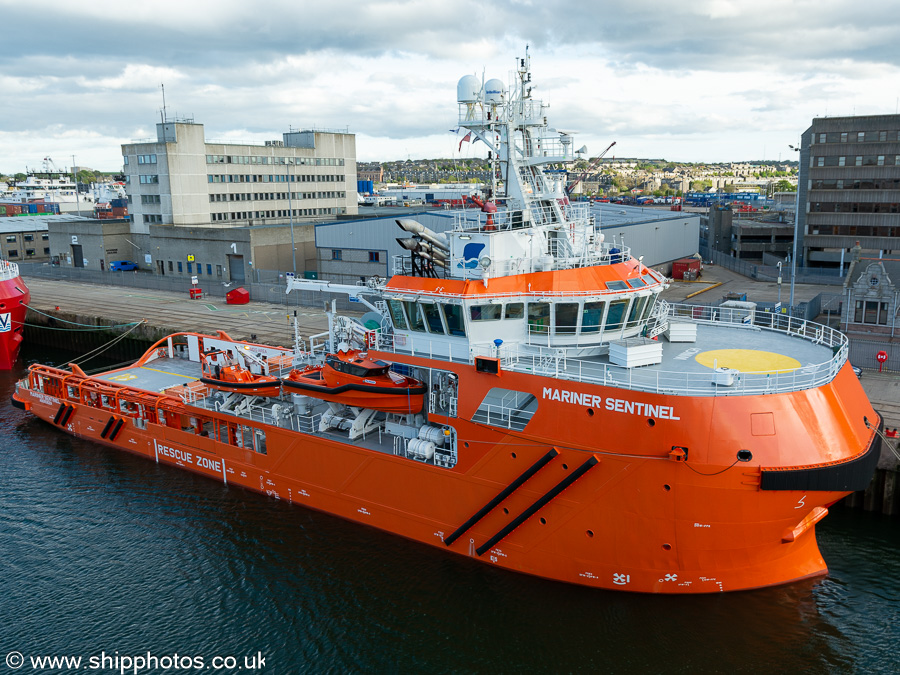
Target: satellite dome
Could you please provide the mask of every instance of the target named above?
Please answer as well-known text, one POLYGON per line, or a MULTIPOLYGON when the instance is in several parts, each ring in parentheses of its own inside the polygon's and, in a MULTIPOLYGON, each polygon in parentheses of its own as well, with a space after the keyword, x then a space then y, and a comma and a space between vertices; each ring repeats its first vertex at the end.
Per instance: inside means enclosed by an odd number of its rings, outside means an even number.
POLYGON ((457 88, 458 92, 458 102, 462 103, 464 102, 468 103, 475 102, 479 99, 481 88, 480 82, 476 76, 472 75, 466 75, 459 80, 457 88))
POLYGON ((487 81, 484 86, 486 102, 497 104, 503 102, 506 92, 505 84, 500 80, 495 78, 487 81))

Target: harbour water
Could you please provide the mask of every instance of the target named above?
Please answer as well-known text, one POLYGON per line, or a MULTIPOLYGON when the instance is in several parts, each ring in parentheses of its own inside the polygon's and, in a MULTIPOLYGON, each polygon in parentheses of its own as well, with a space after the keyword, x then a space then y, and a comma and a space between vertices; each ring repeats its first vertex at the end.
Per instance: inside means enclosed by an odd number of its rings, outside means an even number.
MULTIPOLYGON (((372 672, 383 673, 549 672, 733 673, 737 672, 884 673, 900 671, 900 520, 837 507, 818 527, 819 541, 831 573, 826 578, 754 592, 686 597, 650 596, 590 590, 506 572, 400 538, 70 437, 9 405, 14 383, 30 361, 65 363, 66 355, 25 350, 16 370, 0 374, 0 661, 14 651, 25 657, 20 672, 71 672, 73 668, 35 669, 31 657, 81 656, 83 671, 124 672, 122 656, 202 657, 203 669, 223 673, 252 670, 268 673, 372 672)), ((136 672, 165 672, 152 666, 136 672)))

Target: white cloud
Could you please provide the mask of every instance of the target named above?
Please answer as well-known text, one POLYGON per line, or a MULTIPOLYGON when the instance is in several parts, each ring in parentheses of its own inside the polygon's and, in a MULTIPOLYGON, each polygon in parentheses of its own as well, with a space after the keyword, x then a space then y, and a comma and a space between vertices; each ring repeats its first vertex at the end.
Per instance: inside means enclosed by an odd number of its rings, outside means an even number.
POLYGON ((111 9, 45 0, 40 16, 18 1, 0 0, 0 15, 22 30, 6 31, 0 59, 0 88, 6 93, 0 127, 0 171, 19 171, 48 154, 77 155, 80 163, 111 171, 121 167, 120 143, 135 137, 153 137, 162 102, 159 84, 165 82, 168 112, 194 116, 212 138, 276 138, 290 127, 347 128, 358 135, 357 151, 364 160, 453 155, 459 142, 445 132, 456 125, 456 80, 466 72, 504 79, 530 43, 537 95, 551 102, 551 123, 582 132, 578 141, 597 153, 615 139, 618 156, 650 156, 693 161, 774 158, 819 115, 895 113, 900 86, 900 19, 889 0, 872 0, 863 12, 852 12, 842 0, 733 2, 729 0, 701 0, 680 4, 638 0, 606 2, 597 12, 574 0, 474 2, 400 1, 214 2, 124 2, 111 9), (33 39, 39 22, 41 39, 33 39))

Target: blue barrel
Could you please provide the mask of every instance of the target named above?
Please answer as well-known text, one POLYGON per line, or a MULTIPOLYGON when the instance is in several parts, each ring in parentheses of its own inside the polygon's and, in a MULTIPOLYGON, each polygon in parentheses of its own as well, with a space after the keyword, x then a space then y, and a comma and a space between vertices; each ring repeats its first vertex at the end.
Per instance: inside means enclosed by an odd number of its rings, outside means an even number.
POLYGON ((366 192, 370 194, 374 193, 374 181, 368 180, 370 181, 366 181, 366 192))

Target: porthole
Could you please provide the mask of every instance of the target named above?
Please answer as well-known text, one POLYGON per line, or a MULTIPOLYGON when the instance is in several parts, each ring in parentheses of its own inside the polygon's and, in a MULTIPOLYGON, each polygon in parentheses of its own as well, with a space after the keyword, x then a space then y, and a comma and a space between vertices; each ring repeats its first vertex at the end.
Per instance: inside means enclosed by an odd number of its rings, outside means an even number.
POLYGON ((647 421, 647 425, 650 427, 654 427, 656 423, 655 419, 651 418, 648 418, 647 421))
POLYGON ((753 456, 751 451, 746 449, 742 449, 737 452, 737 459, 742 462, 747 462, 751 460, 753 456))
POLYGON ((592 530, 588 529, 586 532, 586 536, 589 538, 591 538, 594 536, 594 532, 592 530))
POLYGON ((670 551, 672 547, 671 544, 665 543, 662 546, 663 550, 668 551, 670 551))
POLYGON ((588 408, 587 411, 586 410, 588 416, 591 417, 594 415, 594 411, 592 408, 588 408))
POLYGON ((671 490, 671 486, 668 484, 664 484, 663 488, 664 488, 665 491, 669 491, 671 490))

